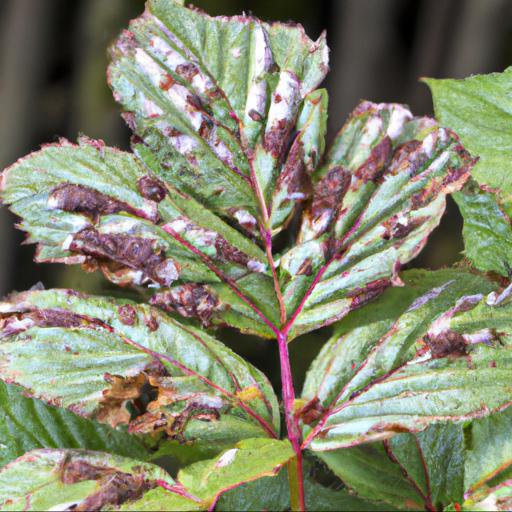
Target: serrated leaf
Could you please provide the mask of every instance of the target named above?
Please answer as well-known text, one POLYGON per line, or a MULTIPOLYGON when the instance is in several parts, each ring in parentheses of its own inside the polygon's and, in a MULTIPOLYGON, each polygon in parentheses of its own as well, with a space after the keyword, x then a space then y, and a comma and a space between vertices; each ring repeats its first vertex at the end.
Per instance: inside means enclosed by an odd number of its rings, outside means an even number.
MULTIPOLYGON (((290 510, 290 502, 288 472, 285 466, 277 476, 261 478, 224 493, 216 504, 215 511, 261 510, 282 511, 290 510)), ((339 511, 376 511, 381 510, 380 506, 371 502, 363 500, 343 489, 335 490, 320 484, 308 475, 311 468, 309 461, 305 459, 304 482, 306 510, 339 511)))
POLYGON ((16 295, 0 307, 3 313, 0 378, 21 385, 35 397, 113 426, 128 425, 129 432, 146 435, 150 434, 197 444, 205 454, 215 453, 239 439, 262 436, 275 436, 280 422, 277 401, 268 381, 262 374, 213 338, 198 330, 183 325, 154 308, 130 302, 87 296, 64 290, 28 292, 16 295))
POLYGON ((464 438, 461 425, 432 425, 425 431, 418 434, 400 434, 384 443, 373 443, 346 449, 327 452, 321 452, 317 454, 355 493, 363 498, 380 499, 388 505, 403 509, 443 510, 445 506, 462 499, 463 491, 464 459, 464 438))
POLYGON ((31 450, 38 448, 80 448, 92 450, 104 451, 123 456, 136 458, 142 460, 147 459, 151 454, 149 438, 145 440, 148 446, 135 436, 122 431, 116 430, 106 425, 102 425, 95 421, 78 416, 67 410, 50 406, 41 401, 25 397, 21 389, 16 386, 0 382, 0 467, 31 450))
MULTIPOLYGON (((29 234, 28 242, 37 243, 36 262, 82 263, 88 271, 99 267, 110 280, 121 285, 146 285, 163 289, 165 304, 157 297, 154 302, 188 317, 198 317, 204 325, 228 323, 267 337, 274 335, 250 307, 254 301, 266 315, 277 322, 276 311, 278 307, 266 257, 259 247, 188 196, 161 182, 134 155, 106 147, 99 141, 82 138, 78 146, 65 142, 49 146, 20 160, 2 174, 1 198, 22 220, 19 226, 29 234), (247 303, 232 291, 233 287, 245 294, 247 303)), ((150 165, 149 155, 140 153, 146 164, 150 165)))
POLYGON ((502 73, 493 73, 485 75, 475 75, 461 80, 449 79, 424 79, 432 93, 436 117, 444 125, 456 131, 464 144, 479 160, 471 175, 482 188, 482 192, 478 192, 472 188, 457 196, 456 200, 464 217, 464 236, 467 256, 477 268, 492 270, 506 276, 508 275, 509 258, 503 247, 510 245, 510 216, 512 212, 512 184, 510 169, 512 150, 511 112, 512 68, 508 68, 502 73), (489 230, 488 226, 496 226, 496 230, 489 230), (491 247, 496 249, 496 254, 492 255, 491 247))
MULTIPOLYGON (((296 144, 289 150, 302 101, 323 79, 327 71, 327 49, 324 35, 316 42, 311 41, 300 26, 264 23, 250 16, 213 18, 169 0, 150 0, 143 16, 132 22, 111 50, 112 62, 109 68, 109 81, 116 99, 126 110, 125 118, 132 129, 158 157, 161 178, 174 184, 219 214, 233 218, 242 226, 259 234, 255 222, 248 223, 243 219, 261 216, 261 201, 270 201, 273 187, 280 174, 288 175, 293 184, 300 183, 310 160, 310 145, 314 139, 323 139, 323 123, 299 123, 296 144)), ((297 195, 306 191, 294 189, 289 193, 291 205, 305 198, 297 195)), ((273 224, 278 230, 288 215, 280 215, 273 224)))
POLYGON ((0 510, 18 510, 22 503, 24 510, 58 510, 71 508, 75 510, 99 510, 115 508, 121 510, 211 510, 220 495, 228 490, 261 477, 275 475, 294 454, 288 441, 249 439, 239 443, 214 459, 197 463, 180 470, 176 481, 159 467, 132 459, 118 457, 103 453, 80 450, 33 450, 0 470, 0 510))
POLYGON ((327 373, 319 383, 319 390, 302 409, 302 416, 306 424, 304 445, 314 450, 331 450, 390 437, 404 431, 416 432, 424 430, 429 424, 449 420, 454 421, 484 416, 505 408, 511 403, 512 389, 508 384, 511 373, 509 346, 511 326, 507 318, 510 306, 497 300, 495 292, 486 297, 480 292, 490 288, 484 284, 477 288, 461 274, 459 278, 449 280, 416 299, 403 314, 399 315, 391 327, 372 335, 371 325, 350 330, 330 343, 330 351, 335 352, 337 346, 354 345, 356 351, 348 349, 342 364, 336 363, 333 378, 329 379, 333 365, 327 367, 327 373), (367 335, 370 339, 361 353, 358 345, 367 335))
POLYGON ((356 108, 335 140, 324 165, 316 174, 311 205, 305 214, 297 245, 283 255, 280 260, 284 299, 291 318, 289 332, 292 337, 339 319, 379 295, 387 286, 400 284, 397 274, 401 266, 415 257, 425 244, 429 234, 437 225, 444 211, 446 194, 459 190, 468 178, 473 161, 452 132, 436 126, 434 122, 426 118, 414 118, 406 108, 399 105, 364 102, 356 108))
MULTIPOLYGON (((170 487, 174 484, 173 479, 159 467, 132 459, 123 458, 99 452, 92 452, 80 450, 34 450, 17 459, 0 470, 0 510, 6 511, 11 510, 97 510, 119 506, 128 501, 132 501, 138 498, 151 488, 161 484, 170 487)), ((174 495, 180 502, 185 500, 178 495, 174 495)), ((192 501, 187 499, 190 511, 192 501)), ((173 502, 169 500, 167 506, 173 506, 173 502)), ((170 491, 167 496, 173 497, 170 491)))
POLYGON ((209 504, 215 503, 222 493, 243 484, 263 477, 276 475, 285 463, 289 461, 295 454, 288 440, 248 439, 239 442, 235 447, 228 450, 214 460, 197 462, 179 471, 178 480, 189 492, 209 504))
POLYGON ((464 219, 463 234, 465 242, 465 248, 464 253, 474 266, 481 271, 487 272, 492 271, 506 277, 510 276, 512 265, 512 228, 510 219, 504 211, 499 202, 494 192, 481 190, 475 182, 470 182, 461 192, 453 195, 464 219))

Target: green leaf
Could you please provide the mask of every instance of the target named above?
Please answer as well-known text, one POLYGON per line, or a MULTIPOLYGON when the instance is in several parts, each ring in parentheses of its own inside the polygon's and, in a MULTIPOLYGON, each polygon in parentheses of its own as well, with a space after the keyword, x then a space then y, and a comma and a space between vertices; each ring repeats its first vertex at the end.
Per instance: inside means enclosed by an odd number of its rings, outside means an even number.
POLYGON ((282 466, 294 456, 293 449, 287 440, 282 441, 265 439, 248 439, 239 442, 235 447, 228 450, 214 460, 197 462, 179 471, 178 480, 189 492, 209 504, 215 503, 222 493, 248 482, 267 476, 274 476, 279 472, 282 466))
MULTIPOLYGON (((288 475, 286 466, 274 477, 264 477, 224 493, 219 500, 215 508, 216 511, 263 510, 282 511, 290 510, 290 501, 288 475)), ((382 510, 379 506, 350 494, 346 489, 336 490, 321 485, 308 475, 311 465, 308 460, 304 460, 305 464, 304 475, 305 473, 304 483, 306 506, 307 510, 338 511, 375 511, 382 510)))
POLYGON ((457 195, 456 199, 464 218, 464 236, 467 256, 476 267, 482 270, 492 270, 508 277, 510 261, 510 253, 507 249, 511 242, 510 225, 510 216, 512 212, 512 184, 510 169, 510 163, 512 156, 512 104, 511 100, 512 80, 512 67, 501 73, 493 73, 485 75, 475 75, 462 80, 448 79, 424 79, 432 93, 436 117, 443 125, 456 131, 467 149, 480 158, 471 175, 483 191, 478 192, 474 186, 457 195))
POLYGON ((29 233, 28 242, 37 243, 36 262, 82 263, 87 270, 101 269, 107 278, 120 285, 146 285, 164 289, 165 304, 159 295, 153 301, 187 317, 198 317, 204 325, 229 323, 265 336, 274 334, 260 320, 257 314, 231 290, 230 282, 245 294, 249 303, 255 302, 269 318, 276 319, 277 304, 266 257, 258 246, 188 196, 161 182, 134 155, 106 147, 102 142, 81 138, 78 147, 66 141, 49 146, 20 160, 2 174, 1 198, 23 220, 18 226, 29 233))
POLYGON ((56 510, 71 507, 75 510, 99 510, 115 508, 121 510, 208 510, 213 507, 221 494, 228 490, 262 477, 275 475, 294 454, 288 441, 249 439, 240 442, 214 459, 193 464, 179 471, 176 482, 162 469, 154 465, 103 453, 80 450, 35 450, 14 461, 0 470, 0 510, 18 510, 22 503, 25 510, 56 510))
POLYGON ((451 503, 461 501, 463 496, 464 456, 464 438, 461 425, 433 425, 420 434, 400 434, 384 443, 373 443, 346 449, 316 453, 359 497, 382 501, 400 509, 416 509, 441 510, 451 503))
POLYGON ((512 266, 512 228, 510 219, 502 209, 495 193, 481 190, 475 182, 470 182, 462 191, 454 196, 464 219, 463 234, 465 242, 465 255, 477 269, 484 272, 493 271, 503 276, 509 277, 512 266))
POLYGON ((137 437, 91 420, 80 417, 67 410, 50 406, 41 401, 25 397, 21 389, 16 386, 0 382, 0 467, 31 450, 38 448, 81 448, 108 452, 119 455, 144 460, 150 456, 150 442, 147 447, 137 437))
POLYGON ((467 428, 467 434, 466 459, 464 476, 465 488, 468 492, 472 492, 486 485, 491 487, 511 478, 512 474, 512 440, 510 434, 512 427, 512 410, 508 409, 501 413, 492 415, 486 418, 475 420, 467 428))
MULTIPOLYGON (((0 470, 0 510, 66 510, 70 508, 74 510, 97 510, 109 508, 137 499, 150 489, 160 484, 170 488, 176 483, 159 467, 132 459, 114 456, 99 452, 91 452, 80 450, 34 450, 12 462, 0 470)), ((167 506, 172 507, 176 502, 185 501, 182 497, 168 492, 167 506)), ((187 500, 190 511, 192 501, 187 500)))
POLYGON ((472 174, 477 183, 498 189, 498 194, 510 216, 511 210, 512 179, 510 173, 510 162, 512 155, 512 101, 511 97, 512 85, 512 67, 501 73, 493 73, 485 75, 476 75, 463 79, 424 79, 432 93, 436 116, 440 123, 456 131, 464 145, 475 155, 480 156, 472 174))
POLYGON ((360 497, 386 503, 386 508, 390 505, 399 509, 416 510, 424 510, 425 505, 423 498, 404 475, 399 466, 390 459, 381 443, 371 443, 351 448, 316 453, 332 470, 340 479, 360 497))
POLYGON ((459 190, 468 178, 473 161, 452 132, 438 127, 429 118, 413 118, 411 112, 399 105, 364 102, 356 108, 335 140, 323 167, 316 172, 311 205, 305 213, 297 244, 280 258, 281 278, 287 311, 294 322, 289 331, 292 337, 337 320, 379 295, 388 286, 401 284, 397 275, 401 266, 416 256, 425 244, 429 234, 437 226, 444 211, 446 195, 459 190))
MULTIPOLYGON (((126 111, 125 118, 135 133, 158 157, 160 178, 178 187, 220 215, 227 216, 259 236, 255 220, 261 213, 261 201, 270 203, 264 207, 271 211, 271 194, 280 175, 294 187, 289 190, 291 204, 301 201, 307 179, 306 167, 311 160, 312 140, 321 140, 314 150, 321 149, 325 123, 306 122, 298 117, 303 100, 323 79, 327 71, 327 49, 324 35, 316 42, 311 41, 300 26, 266 24, 250 16, 214 18, 169 0, 149 0, 144 15, 131 22, 129 30, 124 32, 111 50, 112 62, 109 68, 109 81, 116 99, 126 111), (295 128, 300 131, 295 144, 288 150, 295 128)), ((285 219, 283 213, 274 224, 276 231, 285 219)), ((309 111, 308 99, 301 112, 309 111)))
POLYGON ((206 455, 215 453, 243 438, 273 436, 278 431, 279 415, 277 400, 267 379, 258 371, 213 338, 198 330, 183 325, 154 308, 127 301, 88 296, 65 290, 30 291, 16 295, 0 306, 3 313, 0 376, 3 380, 19 384, 35 397, 112 426, 127 425, 131 433, 153 435, 197 445, 206 455))
POLYGON ((509 355, 511 327, 509 319, 511 306, 499 300, 494 292, 485 298, 481 292, 490 289, 485 283, 478 286, 478 278, 462 274, 457 279, 452 278, 416 299, 404 313, 398 314, 392 326, 379 326, 372 332, 372 324, 351 329, 341 336, 333 339, 314 364, 308 379, 317 376, 317 392, 311 383, 306 383, 307 402, 301 413, 305 426, 305 445, 320 451, 352 446, 365 442, 388 438, 403 431, 420 432, 432 423, 449 420, 454 421, 484 416, 508 406, 511 402, 512 388, 508 385, 512 369, 509 355), (336 364, 326 365, 325 359, 330 350, 330 360, 336 364), (325 368, 325 375, 321 378, 317 368, 325 368), (335 355, 344 352, 341 361, 335 355), (358 345, 365 340, 362 350, 358 345))

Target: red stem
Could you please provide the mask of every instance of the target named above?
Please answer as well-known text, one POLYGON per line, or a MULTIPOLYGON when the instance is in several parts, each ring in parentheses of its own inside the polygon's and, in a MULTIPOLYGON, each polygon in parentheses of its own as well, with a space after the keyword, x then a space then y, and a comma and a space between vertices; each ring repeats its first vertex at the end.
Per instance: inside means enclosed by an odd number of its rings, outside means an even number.
MULTIPOLYGON (((280 359, 283 403, 288 434, 288 438, 296 455, 296 463, 297 472, 296 479, 298 487, 298 493, 299 511, 305 511, 305 501, 303 479, 301 440, 301 433, 297 418, 294 413, 294 407, 295 395, 290 364, 287 340, 285 334, 279 333, 277 337, 280 359)), ((289 476, 294 479, 294 474, 289 476)), ((288 468, 291 469, 291 464, 288 468)))

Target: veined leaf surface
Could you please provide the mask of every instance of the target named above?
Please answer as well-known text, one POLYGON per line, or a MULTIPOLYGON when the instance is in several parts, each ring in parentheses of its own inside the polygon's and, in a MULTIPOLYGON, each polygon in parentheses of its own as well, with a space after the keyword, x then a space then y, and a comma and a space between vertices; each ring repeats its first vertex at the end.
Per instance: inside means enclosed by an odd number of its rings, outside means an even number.
MULTIPOLYGON (((487 415, 505 408, 512 403, 509 380, 512 369, 509 351, 510 324, 508 318, 510 306, 497 300, 495 292, 485 296, 490 286, 475 276, 460 273, 416 299, 402 314, 398 313, 391 326, 377 322, 348 329, 340 336, 335 336, 322 352, 309 373, 305 388, 308 401, 302 412, 306 424, 304 445, 314 450, 330 450, 388 438, 405 431, 418 432, 435 422, 460 420, 487 415)), ((393 310, 392 302, 387 305, 393 310)))
POLYGON ((183 325, 156 309, 126 301, 87 296, 66 290, 30 291, 16 295, 2 305, 1 379, 23 386, 34 397, 113 426, 126 425, 131 433, 160 436, 196 444, 207 453, 215 453, 239 439, 262 436, 276 436, 279 428, 279 414, 277 401, 269 383, 261 373, 206 333, 183 325))

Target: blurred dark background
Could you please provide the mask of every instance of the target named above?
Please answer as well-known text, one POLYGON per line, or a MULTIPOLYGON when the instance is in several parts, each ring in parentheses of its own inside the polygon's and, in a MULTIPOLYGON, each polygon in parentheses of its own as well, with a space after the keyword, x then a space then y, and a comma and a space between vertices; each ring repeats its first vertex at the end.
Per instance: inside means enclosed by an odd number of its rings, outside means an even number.
MULTIPOLYGON (((332 72, 325 84, 331 96, 329 126, 331 137, 341 125, 345 117, 360 99, 407 103, 416 114, 431 114, 432 108, 428 88, 417 81, 420 76, 447 77, 463 77, 471 74, 502 70, 512 62, 512 0, 320 0, 299 2, 295 0, 197 0, 195 4, 213 14, 237 14, 244 11, 266 20, 294 20, 303 24, 310 36, 316 38, 324 28, 328 31, 332 72)), ((0 164, 2 168, 46 142, 55 141, 60 135, 74 140, 79 132, 104 140, 111 145, 127 148, 129 134, 120 118, 105 80, 106 48, 129 20, 143 10, 143 0, 0 0, 1 45, 0 50, 0 164)), ((100 276, 82 273, 79 268, 64 268, 57 265, 36 266, 32 261, 33 246, 19 246, 24 236, 13 228, 14 219, 6 210, 0 210, 0 296, 13 289, 22 290, 41 280, 46 286, 74 286, 89 292, 105 288, 100 276)), ((446 216, 423 253, 413 264, 433 268, 450 264, 459 259, 462 245, 460 234, 461 220, 454 203, 450 203, 446 216)), ((273 347, 259 342, 240 344, 233 333, 223 333, 223 337, 268 373, 274 366, 273 347)), ((292 351, 297 357, 296 369, 299 373, 318 349, 327 334, 323 332, 309 337, 308 343, 297 341, 292 351)))

